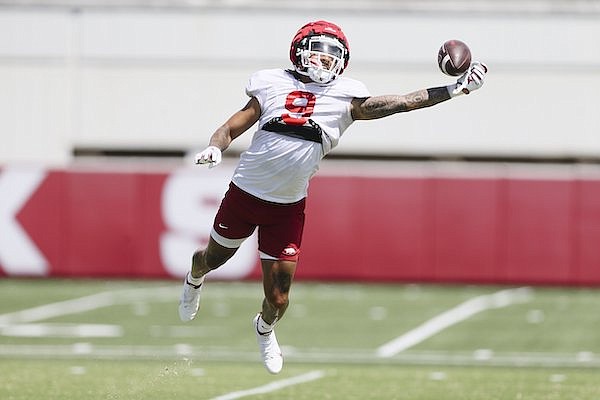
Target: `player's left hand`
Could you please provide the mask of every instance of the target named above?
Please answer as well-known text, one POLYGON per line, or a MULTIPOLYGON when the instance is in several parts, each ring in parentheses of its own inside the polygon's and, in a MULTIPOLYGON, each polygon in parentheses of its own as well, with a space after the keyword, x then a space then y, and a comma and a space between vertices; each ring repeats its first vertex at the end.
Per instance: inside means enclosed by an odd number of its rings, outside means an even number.
POLYGON ((462 94, 467 94, 482 87, 484 83, 485 78, 487 71, 487 66, 480 62, 473 62, 467 71, 458 79, 456 84, 451 87, 450 93, 452 97, 462 94))
POLYGON ((222 159, 222 155, 221 151, 218 147, 214 146, 210 146, 201 152, 196 154, 195 159, 195 163, 200 165, 205 164, 209 164, 209 168, 213 168, 220 163, 222 159))

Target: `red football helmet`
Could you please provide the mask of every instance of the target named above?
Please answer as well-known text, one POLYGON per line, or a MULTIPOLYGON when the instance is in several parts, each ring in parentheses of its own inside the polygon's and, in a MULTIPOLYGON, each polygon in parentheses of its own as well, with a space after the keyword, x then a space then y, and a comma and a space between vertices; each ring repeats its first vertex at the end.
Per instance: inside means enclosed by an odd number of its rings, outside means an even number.
POLYGON ((341 75, 348 64, 349 58, 349 47, 347 39, 340 27, 330 22, 321 20, 308 23, 298 30, 292 41, 290 49, 290 59, 296 71, 301 74, 310 77, 314 82, 321 83, 328 83, 335 79, 338 75, 341 75))

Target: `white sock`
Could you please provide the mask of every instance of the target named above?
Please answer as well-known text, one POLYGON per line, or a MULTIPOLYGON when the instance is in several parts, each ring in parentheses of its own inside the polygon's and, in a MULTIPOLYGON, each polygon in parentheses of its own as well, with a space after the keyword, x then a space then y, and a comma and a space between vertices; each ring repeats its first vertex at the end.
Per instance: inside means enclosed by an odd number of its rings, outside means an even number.
POLYGON ((195 286, 198 286, 202 284, 204 280, 204 276, 197 278, 192 277, 191 273, 188 273, 187 278, 187 282, 195 286))
POLYGON ((257 329, 259 334, 266 334, 272 331, 275 325, 276 321, 276 320, 272 323, 274 324, 269 324, 264 321, 262 317, 262 315, 260 315, 258 319, 257 325, 257 329))

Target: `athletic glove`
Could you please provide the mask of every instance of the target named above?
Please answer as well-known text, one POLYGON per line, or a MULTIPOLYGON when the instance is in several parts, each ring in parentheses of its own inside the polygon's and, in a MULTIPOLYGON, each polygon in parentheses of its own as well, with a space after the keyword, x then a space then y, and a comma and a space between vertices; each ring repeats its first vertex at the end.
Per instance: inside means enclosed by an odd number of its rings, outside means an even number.
POLYGON ((447 87, 451 97, 454 97, 463 94, 468 94, 473 91, 479 89, 484 83, 485 76, 487 72, 487 67, 483 64, 479 62, 473 62, 467 71, 458 79, 456 83, 447 87))
POLYGON ((218 147, 214 146, 210 146, 201 152, 196 154, 195 159, 195 163, 199 165, 209 164, 209 168, 213 168, 220 163, 222 159, 222 155, 221 151, 218 147))

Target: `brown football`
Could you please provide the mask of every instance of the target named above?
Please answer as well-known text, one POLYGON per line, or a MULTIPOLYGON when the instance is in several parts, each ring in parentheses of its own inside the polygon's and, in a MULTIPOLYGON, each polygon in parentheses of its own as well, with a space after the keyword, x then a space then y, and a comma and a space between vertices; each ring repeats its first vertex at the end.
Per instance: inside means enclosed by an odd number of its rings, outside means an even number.
POLYGON ((458 76, 463 74, 469 67, 471 63, 471 52, 468 46, 463 42, 459 40, 449 40, 443 43, 438 52, 438 66, 443 73, 452 76, 458 76))

